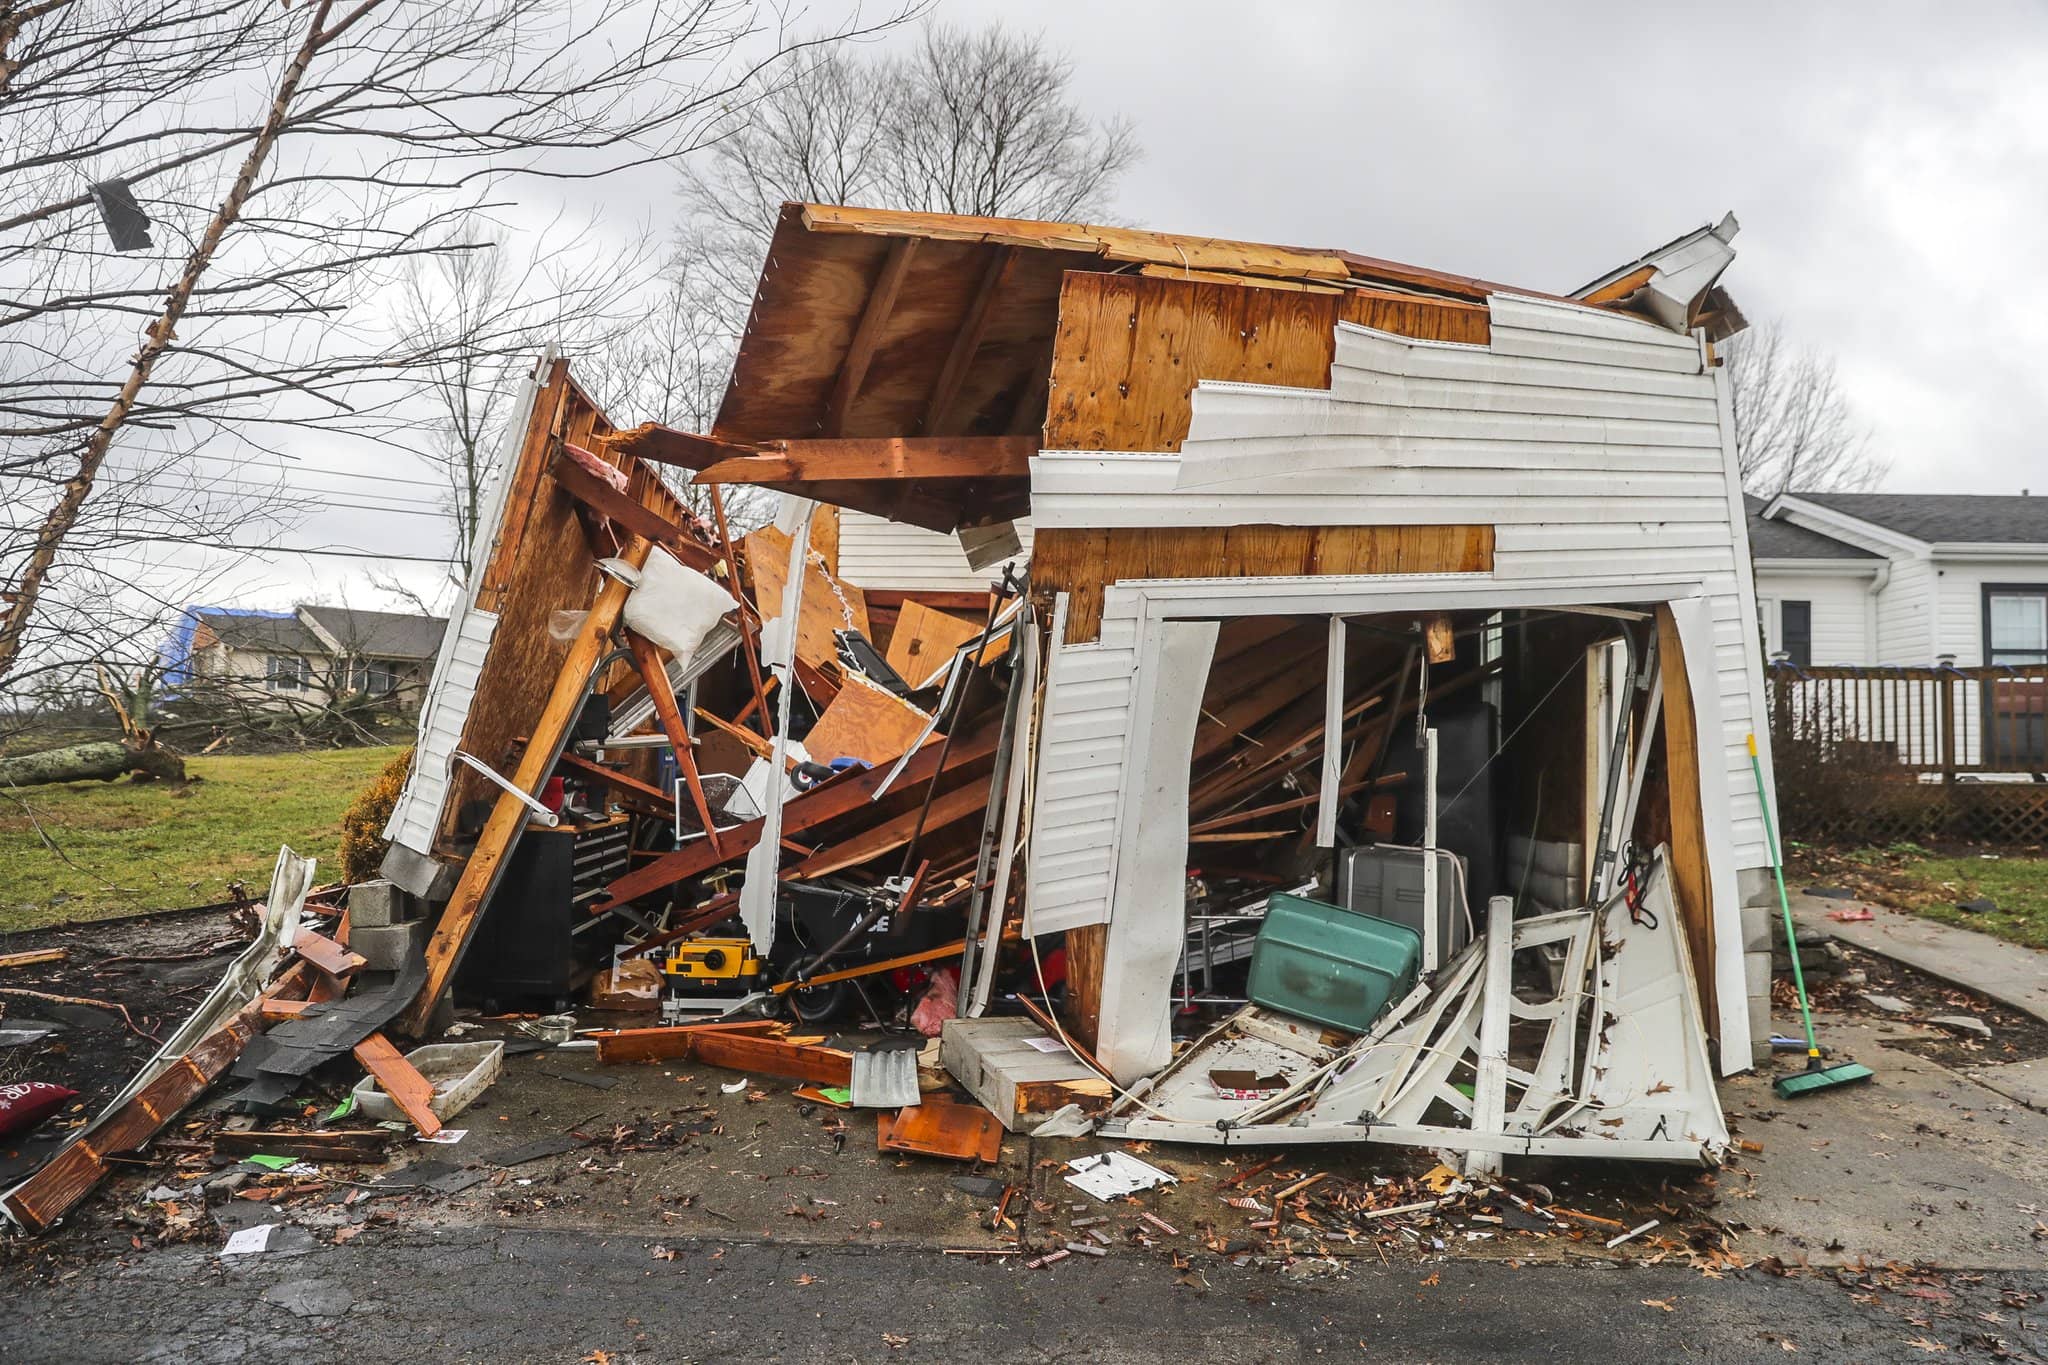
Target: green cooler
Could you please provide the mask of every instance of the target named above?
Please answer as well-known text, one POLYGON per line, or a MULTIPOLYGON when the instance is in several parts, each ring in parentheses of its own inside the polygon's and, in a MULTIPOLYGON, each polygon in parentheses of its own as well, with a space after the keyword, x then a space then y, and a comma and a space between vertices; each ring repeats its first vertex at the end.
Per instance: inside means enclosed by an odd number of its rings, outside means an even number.
POLYGON ((1266 918, 1257 938, 1249 974, 1248 997, 1253 1003, 1282 1013, 1356 1033, 1364 1033, 1390 1005, 1412 989, 1418 977, 1423 943, 1414 928, 1343 907, 1282 893, 1271 897, 1266 918))

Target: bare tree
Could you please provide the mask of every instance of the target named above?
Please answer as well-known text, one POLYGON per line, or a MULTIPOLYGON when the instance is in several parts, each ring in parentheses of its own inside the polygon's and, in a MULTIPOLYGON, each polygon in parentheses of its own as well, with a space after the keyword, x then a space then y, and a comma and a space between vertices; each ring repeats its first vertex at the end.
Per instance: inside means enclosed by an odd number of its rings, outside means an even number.
POLYGON ((1787 343, 1777 322, 1743 331, 1728 343, 1726 361, 1731 390, 1738 464, 1744 490, 1763 498, 1794 491, 1856 491, 1874 488, 1888 472, 1888 462, 1870 450, 1868 433, 1856 419, 1840 387, 1832 359, 1787 343))
MULTIPOLYGON (((117 441, 173 464, 223 433, 256 444, 309 422, 340 422, 372 440, 403 430, 402 391, 390 383, 423 361, 391 335, 388 297, 406 260, 471 251, 456 228, 512 200, 534 178, 583 181, 662 164, 719 137, 795 58, 841 35, 790 41, 751 0, 702 0, 651 7, 636 0, 324 0, 284 7, 267 0, 49 0, 0 11, 0 117, 9 128, 0 174, 10 191, 0 219, 0 443, 0 683, 14 677, 40 607, 79 548, 73 538, 122 466, 108 459, 117 441)), ((191 540, 189 526, 126 539, 123 548, 191 540)))
POLYGON ((399 342, 411 356, 410 373, 434 404, 420 452, 448 480, 447 501, 454 528, 449 561, 457 579, 466 579, 478 527, 479 505, 510 415, 508 401, 535 355, 551 344, 567 351, 602 350, 630 332, 628 319, 642 310, 654 273, 644 252, 606 248, 592 226, 563 238, 552 226, 523 234, 521 241, 488 235, 474 222, 457 233, 458 250, 414 258, 405 268, 397 311, 399 342))
POLYGON ((976 215, 1102 220, 1118 180, 1140 157, 1135 132, 1122 118, 1097 119, 1082 107, 1072 87, 1072 65, 1040 37, 1020 35, 997 25, 978 31, 932 24, 908 54, 865 54, 834 47, 760 101, 747 122, 686 164, 683 191, 688 217, 676 254, 702 273, 702 287, 691 296, 693 306, 712 315, 690 327, 724 338, 724 370, 744 323, 779 208, 791 200, 976 215))

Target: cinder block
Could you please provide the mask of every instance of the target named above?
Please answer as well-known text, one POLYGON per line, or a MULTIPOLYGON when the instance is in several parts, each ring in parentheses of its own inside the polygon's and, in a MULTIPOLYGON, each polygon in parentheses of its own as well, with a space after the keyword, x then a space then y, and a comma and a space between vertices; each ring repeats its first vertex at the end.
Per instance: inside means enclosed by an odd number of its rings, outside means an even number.
POLYGON ((1772 972, 1772 954, 1765 952, 1745 952, 1744 961, 1746 994, 1751 1001, 1761 998, 1767 1001, 1770 991, 1772 972))
POLYGON ((365 958, 367 971, 398 971, 412 955, 423 952, 427 937, 427 926, 424 920, 388 925, 358 925, 351 917, 349 944, 351 950, 365 958))
POLYGON ((411 907, 406 893, 392 881, 380 879, 355 884, 350 890, 348 900, 351 928, 384 927, 402 923, 409 917, 411 907))
POLYGON ((1761 1066, 1768 1062, 1772 1054, 1770 1039, 1773 1032, 1769 997, 1752 997, 1749 1001, 1749 1016, 1751 1039, 1750 1053, 1752 1066, 1761 1066))
POLYGON ((1775 921, 1771 910, 1764 906, 1744 905, 1740 911, 1743 948, 1745 952, 1769 952, 1772 946, 1772 929, 1775 921))

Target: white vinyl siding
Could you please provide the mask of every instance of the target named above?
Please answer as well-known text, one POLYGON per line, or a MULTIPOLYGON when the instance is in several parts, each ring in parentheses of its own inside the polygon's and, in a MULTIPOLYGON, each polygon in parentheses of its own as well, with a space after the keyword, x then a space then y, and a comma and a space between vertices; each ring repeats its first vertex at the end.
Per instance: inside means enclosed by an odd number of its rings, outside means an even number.
MULTIPOLYGON (((1545 300, 1497 294, 1491 298, 1492 343, 1485 347, 1415 340, 1339 323, 1329 391, 1203 381, 1193 392, 1191 430, 1179 453, 1047 452, 1033 461, 1033 510, 1040 526, 1491 524, 1496 527, 1495 578, 1529 583, 1624 577, 1699 582, 1714 625, 1722 748, 1739 867, 1768 864, 1746 750, 1762 685, 1745 541, 1728 467, 1716 377, 1705 369, 1698 342, 1634 319, 1545 300)), ((1096 701, 1091 723, 1100 744, 1116 738, 1096 701)), ((1064 724, 1063 708, 1048 708, 1048 735, 1064 724)), ((1114 848, 1113 828, 1088 841, 1093 848, 1114 848)), ((1105 613, 1104 650, 1116 623, 1105 613)), ((1089 875, 1107 875, 1106 852, 1089 875)))
MULTIPOLYGON (((840 520, 839 577, 863 589, 906 591, 981 591, 1002 577, 1000 564, 980 572, 971 569, 956 537, 846 509, 840 520)), ((1015 523, 1023 549, 1017 563, 1028 557, 1031 543, 1030 521, 1015 523)))
POLYGON ((422 854, 431 854, 447 792, 450 764, 463 732, 476 686, 499 617, 471 605, 451 619, 420 716, 415 753, 409 775, 384 830, 384 837, 422 854))
POLYGON ((1770 639, 1774 648, 1783 648, 1777 628, 1780 606, 1784 601, 1805 601, 1811 603, 1811 663, 1819 666, 1868 665, 1877 662, 1870 637, 1876 608, 1869 577, 1840 574, 1806 573, 1759 568, 1756 572, 1756 591, 1760 602, 1769 603, 1770 639))

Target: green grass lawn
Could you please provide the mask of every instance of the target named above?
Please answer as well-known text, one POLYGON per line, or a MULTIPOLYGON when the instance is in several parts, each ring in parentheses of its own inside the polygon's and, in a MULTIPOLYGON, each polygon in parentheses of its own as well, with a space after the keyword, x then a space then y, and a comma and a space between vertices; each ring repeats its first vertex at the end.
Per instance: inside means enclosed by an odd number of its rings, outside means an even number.
POLYGON ((1804 860, 1813 880, 1843 884, 1869 899, 1938 921, 1982 932, 2032 947, 2048 949, 2048 856, 2002 853, 1991 858, 1967 852, 1943 855, 1909 843, 1837 853, 1816 853, 1804 860), (1973 913, 1956 910, 1956 902, 1983 898, 1997 903, 1995 912, 1973 913))
POLYGON ((228 882, 241 880, 258 896, 266 886, 281 842, 320 860, 319 880, 334 876, 342 812, 400 750, 386 747, 273 755, 188 758, 188 773, 199 780, 182 787, 124 780, 44 786, 0 795, 0 931, 17 931, 71 919, 89 919, 207 904, 226 899, 228 882), (38 824, 56 850, 37 833, 38 824))

